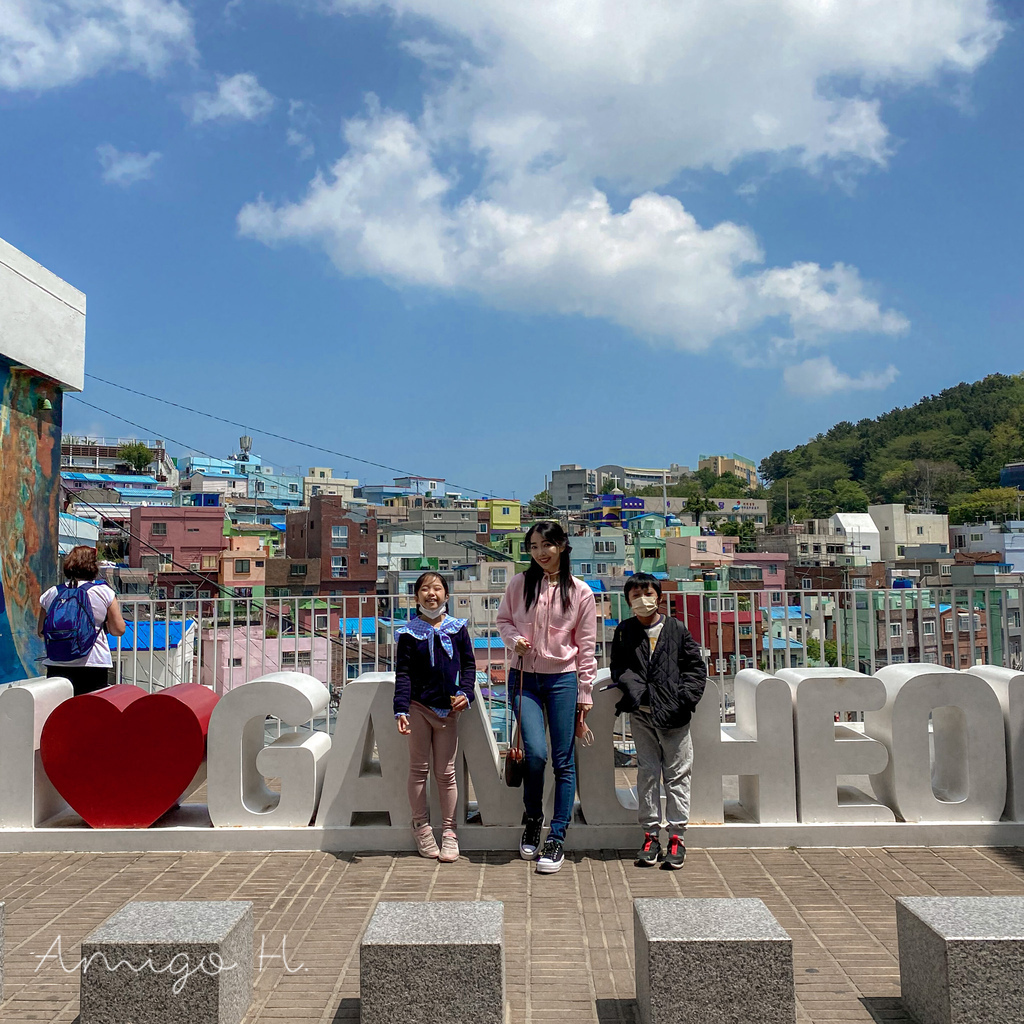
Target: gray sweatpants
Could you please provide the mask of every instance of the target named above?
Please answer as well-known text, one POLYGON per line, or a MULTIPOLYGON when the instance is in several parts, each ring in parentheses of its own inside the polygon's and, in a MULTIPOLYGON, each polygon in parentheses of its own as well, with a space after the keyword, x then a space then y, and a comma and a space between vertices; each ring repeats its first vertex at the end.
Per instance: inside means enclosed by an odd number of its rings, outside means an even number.
POLYGON ((691 773, 693 756, 689 725, 675 729, 656 729, 647 713, 636 711, 630 715, 632 734, 637 753, 638 764, 637 781, 639 823, 645 831, 657 833, 662 826, 661 784, 664 779, 667 825, 670 832, 682 834, 688 822, 689 814, 691 773))

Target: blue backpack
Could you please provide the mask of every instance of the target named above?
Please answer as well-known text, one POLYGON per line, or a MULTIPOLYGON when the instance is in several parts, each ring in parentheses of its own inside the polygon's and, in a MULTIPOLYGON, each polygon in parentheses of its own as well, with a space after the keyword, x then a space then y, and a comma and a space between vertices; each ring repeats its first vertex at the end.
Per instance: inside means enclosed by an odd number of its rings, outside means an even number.
POLYGON ((43 637, 45 643, 47 659, 52 662, 65 663, 87 656, 98 639, 103 627, 96 627, 87 591, 96 583, 89 582, 73 587, 62 584, 58 586, 56 596, 49 608, 44 622, 43 637))

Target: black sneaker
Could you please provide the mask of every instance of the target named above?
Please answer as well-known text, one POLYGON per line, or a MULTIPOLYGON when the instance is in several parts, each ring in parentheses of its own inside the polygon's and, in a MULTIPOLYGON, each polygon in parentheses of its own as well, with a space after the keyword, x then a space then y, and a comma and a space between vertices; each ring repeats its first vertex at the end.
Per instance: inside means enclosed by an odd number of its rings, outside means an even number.
POLYGON ((667 851, 663 856, 661 865, 662 869, 673 870, 682 868, 685 860, 686 850, 682 837, 677 834, 672 834, 669 839, 667 851))
POLYGON ((541 834, 543 826, 543 818, 532 819, 527 818, 525 827, 519 847, 520 854, 523 859, 530 860, 536 859, 538 849, 540 845, 541 834))
POLYGON ((541 855, 537 863, 536 872, 541 873, 554 873, 560 870, 564 860, 563 851, 563 842, 556 839, 549 838, 544 845, 541 855))
POLYGON ((658 833, 645 833, 643 845, 637 854, 634 864, 638 867, 646 867, 655 866, 661 855, 661 848, 658 833))

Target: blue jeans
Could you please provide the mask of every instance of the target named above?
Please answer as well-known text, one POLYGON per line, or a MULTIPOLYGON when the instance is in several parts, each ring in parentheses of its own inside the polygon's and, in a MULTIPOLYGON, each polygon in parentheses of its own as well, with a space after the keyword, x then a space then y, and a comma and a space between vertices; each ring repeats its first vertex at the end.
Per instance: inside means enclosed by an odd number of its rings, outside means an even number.
POLYGON ((518 670, 511 670, 508 690, 513 694, 513 709, 520 724, 525 754, 524 802, 527 818, 543 819, 544 778, 547 756, 545 729, 545 711, 551 740, 551 759, 556 782, 554 811, 548 838, 563 841, 572 814, 576 792, 575 729, 578 682, 575 672, 558 674, 524 673, 520 707, 518 670))

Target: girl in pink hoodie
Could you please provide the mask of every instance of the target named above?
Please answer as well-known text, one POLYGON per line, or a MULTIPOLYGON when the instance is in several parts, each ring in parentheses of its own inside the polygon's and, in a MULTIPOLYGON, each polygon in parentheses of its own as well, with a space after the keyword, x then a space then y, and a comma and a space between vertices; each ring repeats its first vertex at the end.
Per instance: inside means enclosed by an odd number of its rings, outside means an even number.
POLYGON ((557 522, 535 523, 526 535, 525 546, 532 558, 529 568, 509 583, 497 614, 497 625, 507 649, 523 659, 523 677, 516 668, 509 673, 508 690, 523 739, 525 754, 524 794, 525 828, 519 850, 524 859, 536 859, 543 825, 543 789, 547 756, 545 729, 546 712, 555 780, 555 807, 548 835, 537 863, 538 873, 555 873, 563 863, 563 843, 575 800, 576 784, 574 750, 576 737, 585 731, 584 721, 592 705, 592 689, 596 674, 596 601, 588 585, 571 575, 568 536, 557 522))

